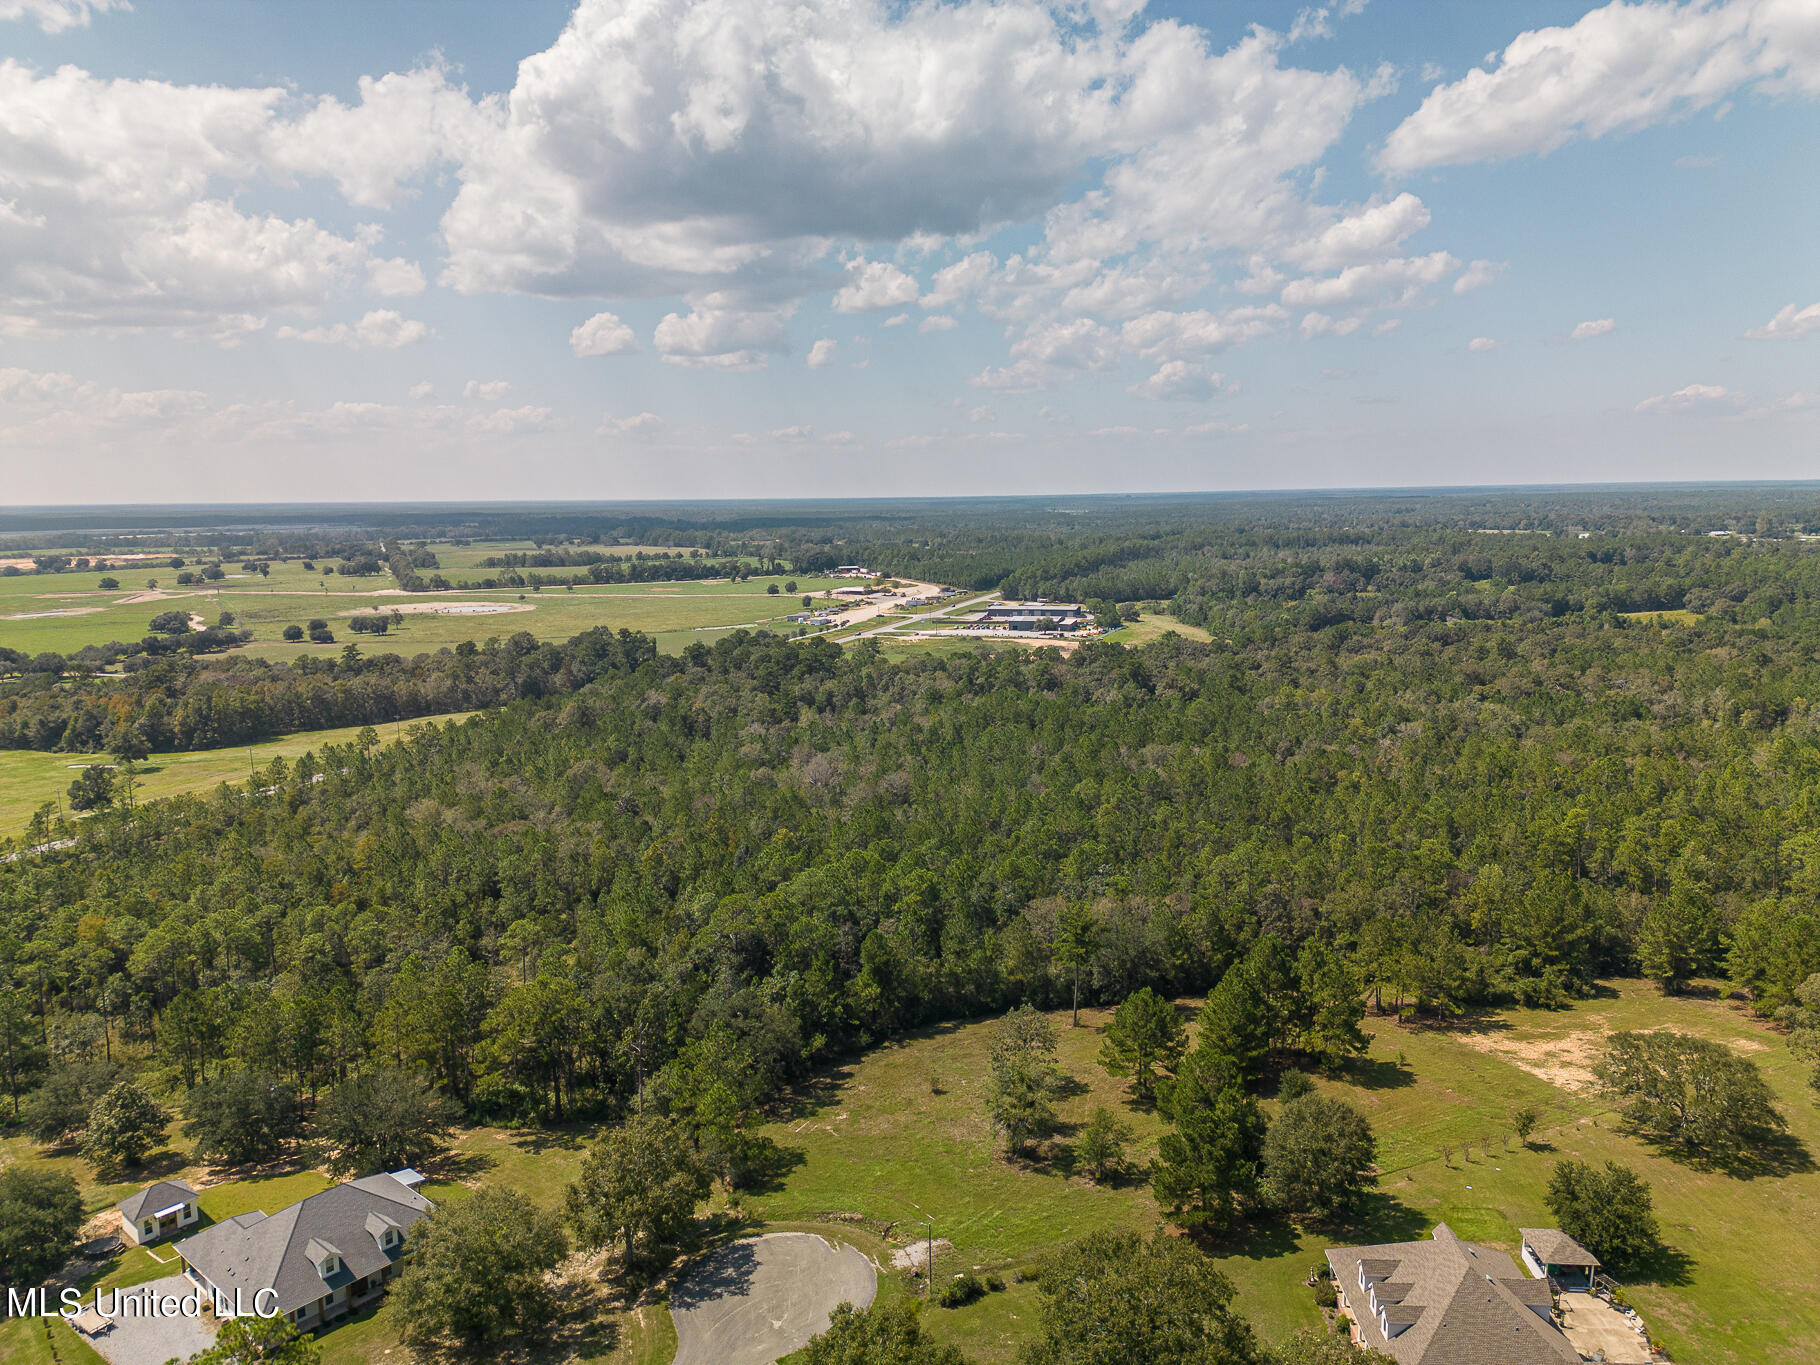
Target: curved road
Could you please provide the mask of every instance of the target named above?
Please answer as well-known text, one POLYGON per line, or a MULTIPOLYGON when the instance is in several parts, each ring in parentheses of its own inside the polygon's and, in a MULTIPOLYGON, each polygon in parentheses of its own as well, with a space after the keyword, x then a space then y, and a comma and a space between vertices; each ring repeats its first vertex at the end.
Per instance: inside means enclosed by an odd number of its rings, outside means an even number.
POLYGON ((846 1301, 862 1308, 870 1304, 876 1292, 876 1274, 870 1262, 856 1250, 807 1233, 775 1233, 736 1242, 715 1252, 697 1265, 671 1293, 670 1306, 679 1342, 674 1365, 767 1365, 803 1346, 814 1335, 827 1328, 833 1308, 846 1301))

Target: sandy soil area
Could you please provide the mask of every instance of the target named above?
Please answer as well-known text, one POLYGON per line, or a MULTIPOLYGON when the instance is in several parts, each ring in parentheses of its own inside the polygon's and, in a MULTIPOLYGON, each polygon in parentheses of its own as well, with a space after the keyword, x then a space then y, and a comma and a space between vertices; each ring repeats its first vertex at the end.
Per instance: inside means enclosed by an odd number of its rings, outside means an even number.
POLYGON ((362 607, 337 613, 343 616, 367 615, 377 610, 389 615, 393 610, 403 615, 422 614, 471 615, 489 615, 531 611, 535 609, 534 604, 513 602, 461 602, 433 601, 382 607, 362 607))

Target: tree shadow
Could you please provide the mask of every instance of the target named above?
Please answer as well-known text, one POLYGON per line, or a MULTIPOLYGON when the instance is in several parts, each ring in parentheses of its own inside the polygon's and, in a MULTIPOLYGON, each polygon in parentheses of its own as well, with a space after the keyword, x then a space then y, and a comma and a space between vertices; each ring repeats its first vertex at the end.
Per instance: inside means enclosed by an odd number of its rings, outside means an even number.
POLYGON ((851 1079, 853 1068, 852 1063, 840 1063, 817 1072, 794 1083, 765 1105, 766 1116, 775 1121, 786 1122, 810 1116, 832 1103, 839 1090, 851 1079))
POLYGON ((806 1154, 802 1149, 782 1146, 768 1137, 750 1137, 751 1148, 744 1162, 744 1177, 739 1186, 741 1193, 760 1194, 774 1193, 782 1188, 789 1175, 806 1164, 806 1154))
POLYGON ((423 1164, 422 1171, 427 1180, 436 1183, 462 1184, 479 1177, 498 1166, 498 1159, 486 1153, 446 1150, 423 1164))
POLYGON ((1209 1254, 1224 1257, 1238 1257, 1255 1261, 1275 1260, 1298 1253, 1298 1230, 1290 1220, 1281 1216, 1269 1216, 1243 1222, 1222 1233, 1203 1226, 1191 1228, 1186 1235, 1209 1254))
POLYGON ((1365 1089, 1376 1090, 1406 1088, 1414 1084, 1415 1078, 1411 1068, 1386 1059, 1355 1057, 1347 1062, 1344 1073, 1351 1082, 1365 1089))
POLYGON ((509 1139, 513 1146, 531 1155, 540 1155, 550 1150, 573 1151, 583 1146, 583 1135, 574 1129, 552 1129, 540 1128, 513 1132, 509 1139))
POLYGON ((1087 1084, 1071 1074, 1064 1073, 1057 1079, 1054 1089, 1054 1094, 1059 1098, 1073 1098, 1088 1093, 1090 1088, 1087 1084))
POLYGON ((670 1301, 675 1310, 684 1311, 723 1297, 744 1295, 749 1290, 758 1266, 757 1250, 752 1241, 732 1241, 709 1253, 684 1272, 670 1292, 670 1301))
POLYGON ((1789 1132, 1754 1135, 1750 1145, 1733 1148, 1693 1149, 1673 1142, 1670 1138, 1626 1122, 1622 1126, 1623 1130, 1646 1144, 1660 1156, 1695 1170, 1722 1174, 1741 1181, 1809 1174, 1820 1168, 1802 1140, 1789 1132))
POLYGON ((1668 1287, 1681 1287, 1690 1282, 1695 1261, 1678 1247, 1665 1244, 1659 1244, 1649 1255, 1632 1267, 1625 1278, 1631 1283, 1645 1283, 1668 1287))
POLYGON ((1429 1228, 1429 1219, 1422 1212, 1402 1203, 1394 1194, 1380 1190, 1367 1192, 1353 1209, 1330 1220, 1309 1220, 1309 1225, 1331 1233, 1341 1234, 1356 1243, 1374 1244, 1404 1242, 1418 1239, 1429 1228))

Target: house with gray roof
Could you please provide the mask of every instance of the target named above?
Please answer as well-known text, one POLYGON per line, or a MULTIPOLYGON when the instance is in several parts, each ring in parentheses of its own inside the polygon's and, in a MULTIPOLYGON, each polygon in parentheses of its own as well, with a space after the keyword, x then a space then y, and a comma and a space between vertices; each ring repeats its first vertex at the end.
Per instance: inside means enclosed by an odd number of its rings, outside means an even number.
POLYGON ((1326 1254, 1338 1292, 1338 1307, 1351 1321, 1351 1337, 1357 1344, 1390 1354, 1401 1365, 1577 1365, 1580 1356, 1552 1320, 1552 1295, 1547 1280, 1526 1276, 1505 1252, 1460 1240, 1444 1222, 1425 1241, 1329 1249, 1326 1254))
POLYGON ((300 1330, 309 1330, 374 1300, 397 1274, 413 1229, 435 1207, 413 1187, 422 1179, 407 1171, 374 1175, 337 1185, 270 1215, 255 1211, 221 1222, 176 1246, 186 1276, 210 1295, 223 1316, 256 1312, 282 1315, 300 1330))
POLYGON ((129 1244, 144 1245, 158 1241, 195 1226, 200 1217, 196 1191, 182 1180, 157 1181, 116 1205, 121 1219, 121 1235, 129 1244))

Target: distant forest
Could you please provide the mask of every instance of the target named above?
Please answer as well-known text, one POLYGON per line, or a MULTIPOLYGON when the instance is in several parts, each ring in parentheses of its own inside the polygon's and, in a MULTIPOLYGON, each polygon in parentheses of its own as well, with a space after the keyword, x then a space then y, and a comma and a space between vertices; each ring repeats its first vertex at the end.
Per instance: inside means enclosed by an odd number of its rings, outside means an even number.
MULTIPOLYGON (((261 771, 245 786, 109 812, 70 832, 75 841, 0 868, 0 1049, 18 1092, 118 1036, 186 1084, 223 1066, 282 1077, 303 1096, 376 1065, 410 1068, 473 1116, 543 1121, 659 1103, 681 1116, 748 1112, 809 1067, 919 1024, 1065 1000, 1078 962, 1084 999, 1116 1003, 1141 986, 1199 993, 1242 960, 1272 989, 1268 966, 1330 951, 1377 1009, 1443 1015, 1494 999, 1549 1005, 1587 994, 1599 975, 1643 973, 1675 991, 1701 975, 1727 974, 1767 1013, 1819 969, 1820 587, 1802 505, 1724 495, 1684 529, 1633 505, 1551 512, 1525 534, 1485 534, 1489 503, 1446 517, 1354 509, 1303 527, 1209 518, 1200 529, 989 530, 960 522, 924 538, 829 543, 887 570, 965 580, 968 561, 1011 591, 1099 597, 1207 626, 1214 640, 889 659, 875 647, 741 633, 667 657, 630 633, 421 659, 353 672, 160 663, 129 682, 122 718, 181 715, 186 698, 388 685, 439 689, 464 708, 489 691, 501 710, 391 747, 347 745, 261 771)), ((320 724, 350 723, 326 701, 320 724)))

